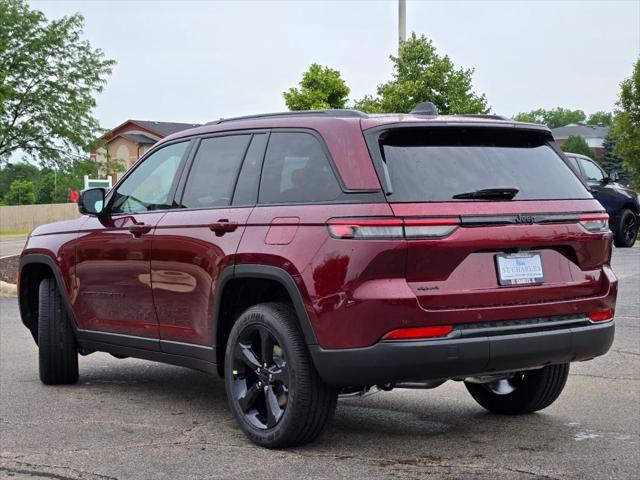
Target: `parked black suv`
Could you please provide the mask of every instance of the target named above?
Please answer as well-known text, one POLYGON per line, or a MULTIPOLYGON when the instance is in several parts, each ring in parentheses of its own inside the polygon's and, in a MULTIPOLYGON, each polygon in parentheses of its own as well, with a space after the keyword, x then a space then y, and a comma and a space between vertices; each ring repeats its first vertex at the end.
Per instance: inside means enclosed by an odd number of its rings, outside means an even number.
POLYGON ((610 217, 609 222, 610 228, 614 233, 614 246, 619 247, 633 247, 638 234, 638 227, 640 223, 640 202, 636 192, 617 183, 617 176, 615 172, 607 173, 595 162, 589 157, 573 153, 566 153, 571 165, 579 176, 589 187, 593 196, 603 205, 610 217))

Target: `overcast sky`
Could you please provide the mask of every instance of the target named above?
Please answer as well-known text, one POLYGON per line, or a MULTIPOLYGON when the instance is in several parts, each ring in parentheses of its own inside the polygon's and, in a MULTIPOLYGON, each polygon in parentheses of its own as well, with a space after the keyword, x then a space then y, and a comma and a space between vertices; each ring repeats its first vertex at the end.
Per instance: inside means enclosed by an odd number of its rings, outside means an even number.
MULTIPOLYGON (((33 0, 29 3, 52 19, 78 12, 85 16, 85 36, 95 48, 100 48, 118 62, 98 103, 96 114, 104 128, 111 128, 129 118, 146 120, 202 122, 228 116, 285 110, 282 92, 300 81, 302 72, 313 62, 337 68, 351 89, 351 100, 375 91, 376 85, 391 78, 391 65, 388 56, 397 50, 397 1, 53 1, 33 0)), ((621 79, 628 77, 640 51, 640 1, 411 1, 407 1, 407 30, 430 37, 440 53, 449 55, 457 67, 475 68, 474 90, 485 93, 494 113, 509 115, 534 108, 564 106, 589 112, 613 109, 621 79)))

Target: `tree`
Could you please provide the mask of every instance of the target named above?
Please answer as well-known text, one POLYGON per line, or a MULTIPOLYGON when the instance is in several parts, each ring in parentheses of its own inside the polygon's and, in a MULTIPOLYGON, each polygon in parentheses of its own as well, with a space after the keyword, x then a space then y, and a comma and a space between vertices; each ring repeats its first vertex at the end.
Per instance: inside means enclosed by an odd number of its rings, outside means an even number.
POLYGON ((595 160, 596 158, 594 153, 584 138, 580 136, 574 135, 570 135, 565 142, 561 145, 561 149, 566 152, 581 154, 589 157, 595 160))
POLYGON ((36 166, 28 163, 22 162, 24 163, 10 163, 1 168, 0 169, 0 198, 4 197, 10 186, 13 181, 18 179, 31 181, 35 184, 38 180, 40 173, 36 166))
POLYGON ((350 89, 346 85, 344 81, 340 76, 340 72, 331 68, 313 63, 303 75, 302 79, 299 83, 299 88, 291 88, 283 94, 287 107, 291 110, 304 110, 345 108, 350 89))
POLYGON ((35 190, 35 186, 33 182, 29 180, 14 180, 11 184, 3 199, 3 202, 8 205, 15 205, 34 204, 36 199, 35 190))
POLYGON ((585 113, 581 110, 572 110, 561 107, 549 110, 543 109, 539 109, 528 112, 522 112, 515 115, 514 119, 518 121, 543 124, 552 129, 564 126, 572 123, 576 123, 585 121, 586 117, 585 113))
POLYGON ((484 94, 478 95, 473 92, 472 83, 473 69, 456 68, 448 56, 439 56, 432 42, 423 35, 419 37, 414 33, 401 44, 398 56, 389 56, 395 68, 393 79, 377 86, 377 96, 366 96, 355 103, 355 108, 368 112, 387 112, 408 113, 420 102, 429 101, 433 102, 441 114, 461 114, 488 113, 490 109, 484 94))
POLYGON ((603 159, 601 163, 604 170, 608 173, 616 172, 618 174, 619 182, 625 185, 631 183, 631 173, 624 167, 622 159, 614 154, 615 142, 610 133, 603 141, 603 159))
POLYGON ((616 142, 614 151, 615 155, 622 157, 624 165, 629 169, 632 175, 634 185, 640 189, 640 57, 635 63, 632 75, 621 83, 621 88, 617 105, 618 109, 615 115, 614 125, 611 133, 616 142))
POLYGON ((14 152, 21 151, 44 164, 58 164, 87 151, 90 144, 100 133, 99 123, 91 114, 95 104, 94 95, 102 90, 115 62, 106 58, 100 49, 92 49, 90 43, 81 39, 84 18, 78 14, 49 22, 42 12, 30 9, 25 0, 0 0, 0 144, 0 163, 7 162, 14 152))
POLYGON ((600 125, 604 126, 611 127, 613 123, 613 116, 611 112, 599 111, 591 114, 588 118, 586 123, 590 125, 600 125))

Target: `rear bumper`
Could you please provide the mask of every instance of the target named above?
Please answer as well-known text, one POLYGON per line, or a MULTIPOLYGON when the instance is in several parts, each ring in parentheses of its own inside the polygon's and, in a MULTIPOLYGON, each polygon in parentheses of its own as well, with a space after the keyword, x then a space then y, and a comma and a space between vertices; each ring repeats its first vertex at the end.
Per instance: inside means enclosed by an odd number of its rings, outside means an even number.
POLYGON ((363 386, 407 381, 458 378, 507 371, 515 371, 541 367, 547 365, 592 359, 607 352, 613 342, 615 327, 613 320, 602 324, 590 324, 584 320, 580 322, 573 321, 568 328, 560 324, 550 325, 551 329, 539 330, 532 328, 509 329, 505 335, 491 328, 470 329, 454 332, 455 338, 413 341, 383 341, 366 348, 328 350, 317 346, 310 346, 313 361, 322 379, 329 384, 337 386, 363 386))

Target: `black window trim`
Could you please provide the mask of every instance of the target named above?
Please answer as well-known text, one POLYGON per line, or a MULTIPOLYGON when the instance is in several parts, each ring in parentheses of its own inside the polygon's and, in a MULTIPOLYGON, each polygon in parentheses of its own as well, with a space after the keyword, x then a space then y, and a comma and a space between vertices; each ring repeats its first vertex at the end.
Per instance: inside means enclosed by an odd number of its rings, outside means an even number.
POLYGON ((139 168, 150 156, 166 147, 181 143, 187 143, 186 149, 183 153, 167 196, 167 200, 171 206, 175 204, 176 192, 186 164, 191 154, 194 144, 193 138, 185 138, 183 137, 154 146, 141 157, 116 183, 107 194, 105 200, 107 207, 105 210, 107 215, 111 218, 115 218, 123 216, 139 215, 143 215, 168 211, 176 209, 172 207, 155 210, 150 210, 138 212, 121 212, 113 213, 111 212, 114 195, 123 182, 139 168))
MULTIPOLYGON (((368 129, 364 131, 365 142, 374 165, 374 169, 382 186, 385 196, 394 203, 447 203, 454 200, 425 201, 417 202, 404 202, 394 201, 388 198, 393 192, 384 158, 378 142, 380 135, 386 131, 398 128, 498 128, 524 130, 546 133, 549 138, 545 143, 559 156, 567 168, 575 175, 575 170, 570 166, 570 161, 554 140, 548 128, 542 126, 532 125, 508 124, 456 122, 419 122, 411 123, 402 122, 386 124, 368 129)), ((590 187, 581 176, 576 176, 585 188, 590 194, 590 187)), ((531 201, 541 201, 532 199, 519 200, 524 202, 531 201)), ((456 203, 464 203, 464 200, 455 200, 456 203)), ((583 197, 575 200, 584 200, 583 197)))
POLYGON ((230 207, 234 208, 255 207, 258 203, 260 185, 265 157, 271 135, 271 129, 263 132, 257 132, 253 133, 244 155, 237 174, 232 194, 230 207), (254 192, 255 202, 248 204, 235 204, 238 183, 246 161, 249 150, 250 149, 256 135, 266 134, 266 140, 261 152, 259 152, 259 170, 256 188, 254 192))

